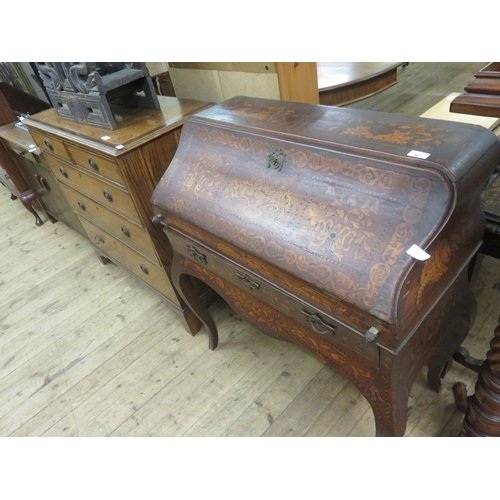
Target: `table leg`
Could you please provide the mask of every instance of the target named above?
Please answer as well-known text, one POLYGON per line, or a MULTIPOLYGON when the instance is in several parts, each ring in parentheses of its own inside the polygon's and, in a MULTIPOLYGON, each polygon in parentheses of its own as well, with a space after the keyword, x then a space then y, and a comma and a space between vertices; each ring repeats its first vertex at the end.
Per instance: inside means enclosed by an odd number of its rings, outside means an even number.
POLYGON ((465 437, 500 437, 500 323, 494 331, 494 337, 490 343, 490 349, 486 355, 486 359, 480 367, 478 378, 475 387, 475 393, 467 398, 466 386, 462 383, 456 383, 453 388, 456 403, 459 409, 466 412, 459 435, 465 437))

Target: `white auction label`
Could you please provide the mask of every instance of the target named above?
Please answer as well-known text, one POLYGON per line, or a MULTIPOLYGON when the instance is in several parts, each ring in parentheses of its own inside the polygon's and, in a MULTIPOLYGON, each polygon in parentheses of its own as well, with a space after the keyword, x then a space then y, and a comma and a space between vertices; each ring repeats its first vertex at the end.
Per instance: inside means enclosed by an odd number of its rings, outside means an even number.
POLYGON ((430 256, 430 255, 418 246, 414 244, 407 251, 408 254, 418 260, 422 261, 426 260, 431 257, 430 256))
POLYGON ((430 155, 430 153, 413 150, 406 155, 409 156, 423 159, 427 159, 430 155))

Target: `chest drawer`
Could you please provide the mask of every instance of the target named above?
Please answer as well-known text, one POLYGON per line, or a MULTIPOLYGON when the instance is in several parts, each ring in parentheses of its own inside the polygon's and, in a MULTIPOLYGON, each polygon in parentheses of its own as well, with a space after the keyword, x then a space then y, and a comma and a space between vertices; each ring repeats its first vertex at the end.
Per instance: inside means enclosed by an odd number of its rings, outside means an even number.
POLYGON ((319 336, 325 341, 333 345, 340 344, 356 355, 368 360, 372 366, 378 366, 379 358, 379 348, 374 344, 367 342, 363 336, 324 312, 319 310, 310 304, 292 295, 289 291, 281 289, 238 265, 217 256, 202 246, 167 230, 167 234, 175 251, 203 266, 224 280, 244 290, 287 316, 308 329, 312 336, 319 336))
POLYGON ((135 222, 141 225, 141 220, 135 207, 133 200, 128 192, 114 185, 109 184, 96 178, 86 174, 71 166, 58 161, 53 158, 49 158, 49 164, 55 176, 60 182, 69 186, 110 209, 117 212, 135 222))
POLYGON ((67 144, 66 147, 75 163, 83 169, 99 174, 106 178, 125 186, 126 184, 122 174, 117 164, 110 160, 71 145, 67 144))
POLYGON ((154 262, 160 264, 148 232, 143 228, 116 213, 109 210, 82 194, 64 185, 60 185, 72 209, 78 214, 83 216, 119 240, 128 245, 154 262))
POLYGON ((71 158, 68 153, 63 142, 51 136, 45 135, 36 131, 30 130, 30 133, 37 146, 44 151, 57 156, 67 161, 71 161, 71 158))
POLYGON ((171 300, 178 300, 171 284, 163 268, 156 265, 95 225, 80 215, 78 217, 90 240, 95 246, 112 260, 121 265, 133 273, 142 280, 171 300))

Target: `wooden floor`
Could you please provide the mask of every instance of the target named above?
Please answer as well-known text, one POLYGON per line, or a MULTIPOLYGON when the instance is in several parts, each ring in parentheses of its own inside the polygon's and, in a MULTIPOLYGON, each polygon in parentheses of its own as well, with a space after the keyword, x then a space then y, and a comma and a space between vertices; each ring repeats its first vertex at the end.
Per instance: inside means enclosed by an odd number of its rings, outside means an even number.
MULTIPOLYGON (((266 337, 237 318, 223 302, 217 302, 211 307, 220 331, 220 345, 214 352, 208 350, 208 339, 204 331, 192 338, 183 328, 177 318, 157 295, 114 265, 102 265, 84 238, 60 223, 35 226, 33 217, 0 186, 0 403, 0 436, 373 436, 375 427, 370 407, 353 386, 312 355, 292 345, 266 337)), ((352 106, 419 115, 451 92, 460 90, 484 64, 413 64, 399 71, 399 84, 379 95, 352 106)), ((454 407, 451 386, 455 381, 464 381, 472 391, 475 375, 455 363, 445 380, 445 388, 439 395, 426 387, 425 370, 418 376, 411 392, 407 436, 455 436, 463 417, 454 407)), ((500 261, 484 257, 474 284, 480 312, 466 343, 474 356, 484 357, 500 311, 500 261)))

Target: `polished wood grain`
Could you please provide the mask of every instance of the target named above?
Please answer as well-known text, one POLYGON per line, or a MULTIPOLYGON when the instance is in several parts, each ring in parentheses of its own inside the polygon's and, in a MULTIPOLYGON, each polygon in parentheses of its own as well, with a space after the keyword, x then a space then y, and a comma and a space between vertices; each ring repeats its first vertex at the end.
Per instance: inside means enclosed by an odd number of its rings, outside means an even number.
MULTIPOLYGON (((113 157, 118 157, 135 148, 139 147, 179 126, 179 117, 185 117, 208 105, 209 103, 193 100, 163 97, 160 101, 161 110, 121 107, 113 108, 118 129, 112 131, 89 125, 79 124, 75 127, 68 125, 68 120, 61 119, 53 109, 48 110, 30 118, 31 123, 37 126, 37 133, 49 132, 61 140, 75 141, 75 133, 78 137, 78 144, 84 147, 90 147, 93 151, 100 152, 113 157)), ((43 150, 44 140, 38 143, 43 150)), ((55 151, 59 155, 64 155, 64 152, 55 151)))
POLYGON ((280 100, 317 104, 319 103, 317 88, 318 73, 317 64, 313 62, 281 62, 275 63, 278 80, 280 96, 280 100))
POLYGON ((397 83, 397 69, 403 63, 361 62, 317 62, 317 70, 319 97, 319 103, 324 105, 341 106, 354 103, 372 96, 389 88, 397 83))

